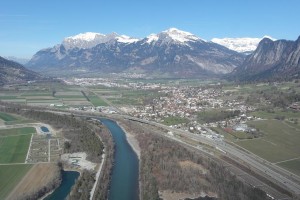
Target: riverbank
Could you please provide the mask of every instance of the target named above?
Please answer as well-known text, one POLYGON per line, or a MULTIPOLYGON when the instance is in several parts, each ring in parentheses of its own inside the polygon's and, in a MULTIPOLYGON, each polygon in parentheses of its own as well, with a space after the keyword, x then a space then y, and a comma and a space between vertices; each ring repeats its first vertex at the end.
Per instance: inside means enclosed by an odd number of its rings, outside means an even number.
POLYGON ((128 131, 126 131, 125 127, 124 129, 124 124, 121 122, 116 121, 117 125, 118 124, 125 134, 127 141, 132 148, 136 154, 139 160, 140 163, 141 151, 141 150, 138 142, 134 135, 128 131))

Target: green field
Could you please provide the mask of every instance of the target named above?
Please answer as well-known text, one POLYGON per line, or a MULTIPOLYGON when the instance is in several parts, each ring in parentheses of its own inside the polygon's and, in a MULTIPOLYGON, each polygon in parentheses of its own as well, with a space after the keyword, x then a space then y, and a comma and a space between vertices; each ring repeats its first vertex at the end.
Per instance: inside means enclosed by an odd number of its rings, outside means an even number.
POLYGON ((163 124, 170 126, 171 125, 175 125, 184 123, 188 123, 189 121, 188 119, 179 117, 166 117, 168 118, 164 118, 163 124))
POLYGON ((289 112, 277 110, 273 112, 271 112, 261 111, 253 112, 250 114, 256 117, 259 117, 265 119, 273 119, 278 116, 284 116, 286 118, 300 118, 300 112, 287 111, 289 112))
POLYGON ((20 135, 29 134, 36 133, 36 129, 33 127, 23 127, 25 128, 20 128, 4 129, 0 129, 0 137, 5 136, 16 135, 20 135))
POLYGON ((165 94, 162 94, 155 90, 147 90, 149 91, 141 90, 130 90, 126 89, 120 90, 121 89, 116 89, 117 93, 114 94, 114 95, 118 94, 117 95, 116 97, 110 96, 109 98, 105 98, 114 104, 119 105, 144 105, 145 103, 149 103, 154 98, 162 96, 165 96, 165 94))
POLYGON ((0 137, 0 163, 24 163, 25 161, 29 146, 32 134, 28 134, 26 135, 8 136, 0 137))
POLYGON ((27 164, 23 164, 21 165, 0 165, 0 199, 5 199, 10 193, 14 188, 20 181, 33 165, 27 164))
POLYGON ((239 140, 249 139, 253 138, 253 136, 244 132, 239 131, 235 131, 227 132, 220 127, 212 127, 211 129, 219 134, 223 135, 225 139, 233 142, 239 140))
POLYGON ((97 96, 93 95, 89 96, 88 97, 90 101, 95 107, 100 106, 108 106, 108 104, 102 99, 97 96))
POLYGON ((17 118, 11 115, 6 113, 0 112, 0 119, 2 119, 2 120, 7 122, 8 121, 13 121, 17 120, 17 118))
POLYGON ((258 129, 265 134, 260 138, 249 140, 239 141, 235 143, 271 162, 279 162, 281 161, 295 158, 300 157, 300 134, 299 130, 293 127, 288 125, 284 122, 277 120, 263 120, 259 121, 254 121, 247 123, 258 129))
MULTIPOLYGON (((0 113, 0 119, 4 121, 6 125, 22 124, 23 123, 33 123, 36 121, 20 117, 21 116, 16 116, 9 114, 1 112, 0 113)), ((0 128, 0 134, 4 132, 1 129, 0 128)))
POLYGON ((299 177, 300 175, 300 158, 298 159, 293 160, 289 161, 283 162, 276 164, 298 175, 299 177))

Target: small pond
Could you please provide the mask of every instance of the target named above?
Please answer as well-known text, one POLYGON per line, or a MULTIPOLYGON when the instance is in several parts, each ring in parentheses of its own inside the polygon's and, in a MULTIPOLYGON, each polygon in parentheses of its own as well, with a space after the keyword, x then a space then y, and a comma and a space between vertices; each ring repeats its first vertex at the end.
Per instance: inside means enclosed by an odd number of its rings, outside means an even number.
POLYGON ((44 132, 49 132, 49 129, 47 127, 43 126, 42 125, 41 130, 44 132))

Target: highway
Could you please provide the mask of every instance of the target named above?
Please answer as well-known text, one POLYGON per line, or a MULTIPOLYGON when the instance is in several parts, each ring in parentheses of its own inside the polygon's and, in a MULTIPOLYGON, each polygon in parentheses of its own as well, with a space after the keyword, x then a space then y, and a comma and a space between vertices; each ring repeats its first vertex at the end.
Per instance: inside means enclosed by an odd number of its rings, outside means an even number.
MULTIPOLYGON (((206 137, 199 134, 194 134, 186 131, 173 128, 156 122, 145 120, 138 118, 122 114, 105 114, 101 113, 101 114, 110 118, 117 119, 126 119, 155 126, 172 132, 179 135, 195 140, 213 147, 220 150, 220 152, 225 153, 229 157, 236 161, 241 163, 243 162, 250 166, 252 170, 261 174, 266 178, 272 182, 286 189, 292 193, 300 196, 300 178, 297 176, 257 156, 248 151, 244 151, 230 144, 218 139, 211 139, 206 137)), ((96 117, 90 115, 86 112, 79 113, 72 113, 78 116, 91 117, 96 117)), ((174 140, 179 141, 179 138, 172 137, 174 140)), ((192 146, 181 140, 180 142, 187 144, 188 146, 192 146)))
POLYGON ((211 146, 224 151, 228 155, 232 158, 246 163, 261 174, 264 174, 266 178, 267 178, 273 182, 285 187, 290 191, 295 194, 300 195, 300 181, 298 176, 294 175, 293 176, 294 181, 290 178, 291 174, 277 166, 249 152, 246 152, 239 149, 228 143, 226 143, 220 140, 216 140, 208 138, 198 134, 194 134, 189 132, 177 129, 158 123, 140 119, 138 118, 121 115, 118 117, 123 117, 123 118, 148 124, 168 130, 174 133, 182 135, 186 137, 200 142, 211 146))

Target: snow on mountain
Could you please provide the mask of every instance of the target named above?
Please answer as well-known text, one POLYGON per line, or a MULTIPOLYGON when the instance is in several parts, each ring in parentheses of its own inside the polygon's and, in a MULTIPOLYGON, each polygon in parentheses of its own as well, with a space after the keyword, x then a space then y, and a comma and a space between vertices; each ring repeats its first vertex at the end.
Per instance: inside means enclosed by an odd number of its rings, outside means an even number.
POLYGON ((159 40, 161 40, 163 44, 172 42, 179 43, 183 44, 187 42, 204 41, 204 40, 198 37, 191 33, 174 28, 170 28, 170 29, 160 32, 162 33, 155 34, 151 34, 147 37, 146 38, 146 43, 150 43, 155 42, 159 40))
POLYGON ((257 47, 260 41, 264 38, 268 38, 274 41, 275 39, 269 36, 265 36, 262 38, 247 38, 249 37, 243 38, 213 38, 211 41, 215 43, 219 44, 228 48, 235 51, 242 53, 246 53, 254 51, 257 47))
POLYGON ((122 36, 117 36, 116 38, 118 42, 125 43, 133 43, 139 41, 139 39, 133 38, 130 37, 125 35, 120 35, 122 36))
POLYGON ((188 32, 182 31, 178 29, 174 28, 171 28, 167 30, 160 33, 159 35, 162 37, 168 37, 175 41, 182 43, 184 43, 188 41, 196 41, 200 39, 200 38, 188 32))
POLYGON ((146 43, 150 43, 149 44, 153 42, 156 42, 159 38, 157 34, 151 34, 147 37, 146 38, 146 43))
POLYGON ((66 49, 77 48, 87 49, 95 46, 102 43, 106 43, 112 41, 117 41, 123 43, 132 43, 138 41, 138 39, 130 38, 129 36, 123 35, 119 35, 116 33, 112 33, 105 35, 105 34, 90 32, 85 32, 87 33, 82 33, 74 36, 68 37, 63 40, 63 44, 66 49))

